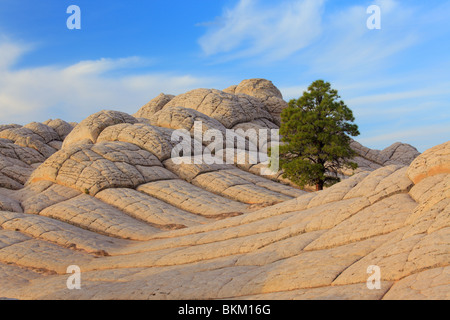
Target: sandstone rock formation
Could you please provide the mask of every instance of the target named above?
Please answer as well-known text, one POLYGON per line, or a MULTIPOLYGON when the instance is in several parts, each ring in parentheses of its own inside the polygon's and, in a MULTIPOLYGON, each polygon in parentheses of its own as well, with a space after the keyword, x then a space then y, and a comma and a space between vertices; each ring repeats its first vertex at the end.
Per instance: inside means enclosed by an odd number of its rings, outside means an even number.
MULTIPOLYGON (((174 158, 170 151, 178 144, 170 139, 175 129, 184 129, 188 138, 193 134, 194 121, 202 121, 205 130, 215 129, 222 133, 231 128, 276 128, 285 103, 276 87, 267 80, 253 79, 224 90, 198 89, 176 97, 161 94, 133 116, 118 111, 101 111, 74 126, 59 119, 25 125, 0 125, 0 297, 23 299, 396 299, 450 299, 450 142, 437 146, 421 155, 411 146, 399 143, 381 151, 371 150, 354 141, 353 147, 359 154, 360 169, 335 186, 318 193, 309 193, 280 182, 280 172, 264 177, 260 175, 265 163, 250 163, 249 148, 253 142, 248 138, 235 160, 244 154, 247 162, 231 164, 179 163, 180 159, 197 159, 195 154, 174 158), (82 272, 82 290, 68 290, 66 268, 78 265, 82 272), (381 290, 370 290, 367 286, 368 266, 378 266, 381 271, 381 290)), ((200 151, 209 149, 205 142, 200 151)))
POLYGON ((53 154, 61 149, 63 140, 73 128, 70 124, 62 120, 58 119, 46 121, 47 124, 35 123, 31 123, 25 126, 15 125, 0 125, 0 187, 17 190, 21 189, 35 168, 53 154))
POLYGON ((420 154, 417 149, 410 145, 401 143, 396 143, 381 151, 370 149, 361 145, 360 143, 353 141, 351 145, 353 149, 360 155, 354 160, 358 163, 360 170, 358 171, 364 171, 377 169, 383 166, 395 164, 404 165, 410 165, 420 154))
POLYGON ((175 96, 171 95, 167 95, 162 93, 159 96, 153 99, 148 103, 141 108, 134 116, 137 118, 142 118, 151 119, 155 113, 161 110, 166 104, 172 100, 175 96))
POLYGON ((264 105, 266 106, 273 117, 274 121, 279 126, 281 121, 280 116, 283 109, 287 107, 287 103, 283 99, 282 95, 278 88, 274 86, 272 82, 265 79, 249 79, 242 81, 238 86, 231 86, 223 91, 228 92, 234 94, 243 94, 251 96, 256 98, 263 102, 264 105))

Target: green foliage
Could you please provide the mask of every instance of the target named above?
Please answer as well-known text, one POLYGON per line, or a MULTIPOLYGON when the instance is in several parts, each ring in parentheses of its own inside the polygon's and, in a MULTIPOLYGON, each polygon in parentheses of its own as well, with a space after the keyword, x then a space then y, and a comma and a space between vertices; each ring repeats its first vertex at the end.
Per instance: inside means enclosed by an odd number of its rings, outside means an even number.
POLYGON ((340 98, 337 91, 332 89, 330 83, 319 80, 313 82, 298 100, 294 99, 289 102, 289 106, 281 113, 282 123, 280 130, 283 143, 280 147, 280 164, 285 172, 284 176, 300 186, 311 185, 316 185, 318 190, 322 190, 324 186, 330 186, 340 181, 337 175, 339 168, 357 168, 357 164, 350 160, 357 154, 350 148, 351 136, 359 136, 358 125, 351 123, 355 121, 352 111, 348 108, 340 98))

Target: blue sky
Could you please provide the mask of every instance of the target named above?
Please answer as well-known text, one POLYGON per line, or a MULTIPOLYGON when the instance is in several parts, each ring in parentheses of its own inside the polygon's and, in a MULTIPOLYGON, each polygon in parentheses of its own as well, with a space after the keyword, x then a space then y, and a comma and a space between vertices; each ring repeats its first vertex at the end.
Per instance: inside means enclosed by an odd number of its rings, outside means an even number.
POLYGON ((371 148, 382 149, 398 141, 412 144, 422 151, 450 139, 450 1, 386 0, 357 1, 343 0, 196 0, 186 1, 134 0, 122 1, 54 0, 46 1, 24 0, 0 0, 0 122, 25 124, 32 121, 44 121, 50 118, 61 118, 67 121, 80 121, 89 115, 103 109, 121 110, 131 114, 160 93, 179 94, 198 87, 223 89, 244 79, 267 78, 280 88, 286 100, 297 98, 310 83, 318 79, 328 80, 354 112, 361 134, 357 140, 371 148), (367 7, 373 4, 381 7, 381 30, 370 30, 366 27, 367 7), (77 4, 81 9, 81 30, 68 30, 66 8, 77 4))

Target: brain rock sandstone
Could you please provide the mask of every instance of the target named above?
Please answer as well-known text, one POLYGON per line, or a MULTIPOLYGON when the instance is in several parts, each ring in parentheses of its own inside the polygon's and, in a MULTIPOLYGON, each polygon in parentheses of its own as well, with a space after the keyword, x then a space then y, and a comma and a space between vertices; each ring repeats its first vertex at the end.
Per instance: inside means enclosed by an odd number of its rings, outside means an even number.
MULTIPOLYGON (((194 121, 202 120, 206 129, 217 129, 220 133, 233 128, 278 128, 280 111, 287 106, 278 90, 269 80, 251 79, 224 90, 198 89, 178 96, 160 95, 132 116, 122 112, 104 111, 92 115, 78 124, 55 120, 25 125, 0 125, 0 297, 20 299, 384 299, 450 299, 450 143, 445 143, 420 155, 414 147, 399 142, 382 151, 368 149, 355 141, 352 146, 357 152, 358 172, 342 172, 346 178, 340 183, 319 193, 308 193, 283 182, 280 172, 268 177, 259 176, 265 163, 213 164, 178 164, 171 154, 174 143, 170 138, 174 130, 183 129, 192 136, 194 121), (78 265, 82 271, 82 290, 67 290, 67 266, 78 265), (368 266, 379 266, 381 271, 381 290, 368 290, 368 266)), ((250 144, 240 151, 246 156, 250 144)))

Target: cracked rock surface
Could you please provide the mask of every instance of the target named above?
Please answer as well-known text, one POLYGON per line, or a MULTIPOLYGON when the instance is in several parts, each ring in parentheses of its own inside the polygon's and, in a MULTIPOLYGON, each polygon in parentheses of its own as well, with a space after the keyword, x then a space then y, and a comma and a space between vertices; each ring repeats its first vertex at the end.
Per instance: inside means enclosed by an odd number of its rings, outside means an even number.
MULTIPOLYGON (((175 130, 183 129, 187 137, 194 135, 194 121, 203 121, 204 130, 214 129, 225 134, 227 129, 278 129, 280 112, 287 106, 278 89, 267 79, 250 79, 222 91, 214 89, 198 89, 176 96, 161 94, 139 110, 134 116, 119 111, 101 111, 76 124, 58 119, 24 125, 0 125, 0 296, 12 299, 390 299, 450 299, 450 142, 444 143, 420 155, 414 147, 399 142, 381 151, 367 148, 355 141, 351 144, 358 154, 359 170, 346 173, 342 182, 321 192, 311 193, 292 186, 277 173, 262 175, 267 166, 260 160, 252 163, 249 148, 254 141, 243 136, 242 154, 232 157, 235 163, 196 163, 194 153, 175 159, 171 150, 179 143, 171 138, 175 130), (81 290, 68 290, 67 267, 78 265, 82 273, 81 290), (370 290, 367 286, 369 266, 379 266, 381 290, 370 290), (180 158, 194 163, 179 163, 180 158), (245 156, 244 163, 236 161, 245 156)), ((200 144, 200 151, 206 150, 209 144, 200 144)))

